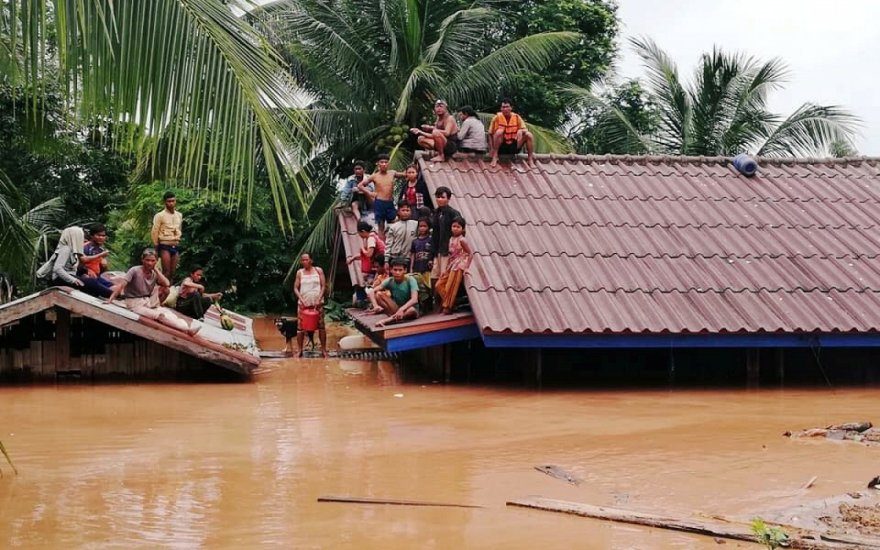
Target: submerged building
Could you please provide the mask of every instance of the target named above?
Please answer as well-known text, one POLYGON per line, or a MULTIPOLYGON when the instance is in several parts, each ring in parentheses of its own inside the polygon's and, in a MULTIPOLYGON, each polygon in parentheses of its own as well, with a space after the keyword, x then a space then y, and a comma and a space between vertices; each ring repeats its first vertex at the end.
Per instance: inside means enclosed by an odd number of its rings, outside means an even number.
MULTIPOLYGON (((468 221, 468 239, 476 254, 465 284, 472 311, 445 318, 431 316, 376 332, 373 321, 355 313, 359 328, 392 352, 468 341, 486 350, 529 350, 540 369, 542 355, 551 350, 647 350, 740 349, 744 367, 753 377, 768 350, 801 349, 812 353, 825 348, 866 349, 880 345, 880 159, 758 159, 759 169, 751 178, 740 173, 726 157, 581 156, 540 156, 535 169, 518 162, 493 168, 481 159, 457 159, 443 163, 419 161, 429 189, 446 186, 455 194, 450 202, 468 221)), ((359 245, 351 217, 340 214, 348 254, 359 245)), ((784 372, 784 354, 773 353, 780 377, 784 372)))

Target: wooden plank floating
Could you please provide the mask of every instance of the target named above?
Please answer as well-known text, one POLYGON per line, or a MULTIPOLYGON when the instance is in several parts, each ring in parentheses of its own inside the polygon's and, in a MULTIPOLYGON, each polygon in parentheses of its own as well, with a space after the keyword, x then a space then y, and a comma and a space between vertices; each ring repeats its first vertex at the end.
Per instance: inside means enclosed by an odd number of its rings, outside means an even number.
POLYGON ((362 504, 372 504, 385 505, 408 506, 437 507, 472 508, 483 508, 483 506, 466 504, 408 500, 365 497, 349 496, 335 496, 330 495, 326 496, 321 496, 317 498, 318 502, 353 503, 362 504))
MULTIPOLYGON (((528 497, 507 502, 507 506, 514 506, 574 515, 595 519, 652 527, 701 535, 758 543, 749 525, 740 522, 724 520, 711 522, 688 518, 672 517, 574 502, 538 497, 528 497)), ((851 549, 859 547, 880 548, 880 541, 872 541, 860 538, 857 547, 854 542, 845 541, 847 537, 836 537, 837 542, 823 539, 821 534, 802 531, 794 527, 781 526, 790 538, 786 547, 804 549, 829 550, 851 549)))

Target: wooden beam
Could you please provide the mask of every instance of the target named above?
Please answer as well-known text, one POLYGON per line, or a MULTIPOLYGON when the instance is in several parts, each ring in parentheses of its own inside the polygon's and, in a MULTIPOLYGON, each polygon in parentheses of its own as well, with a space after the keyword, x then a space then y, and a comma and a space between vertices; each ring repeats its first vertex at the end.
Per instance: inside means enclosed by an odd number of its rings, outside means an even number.
POLYGON ((54 368, 56 373, 69 370, 70 364, 70 341, 71 337, 70 324, 70 312, 62 308, 56 308, 55 335, 55 359, 54 368))
MULTIPOLYGON (((632 511, 539 497, 528 497, 522 499, 507 501, 507 505, 575 515, 590 518, 645 526, 709 536, 758 543, 748 524, 725 520, 712 522, 694 519, 658 515, 636 511, 632 511)), ((783 530, 789 535, 789 548, 828 550, 835 550, 854 547, 849 542, 841 543, 822 540, 822 535, 788 526, 783 526, 783 530)), ((861 544, 874 542, 860 539, 861 544)))

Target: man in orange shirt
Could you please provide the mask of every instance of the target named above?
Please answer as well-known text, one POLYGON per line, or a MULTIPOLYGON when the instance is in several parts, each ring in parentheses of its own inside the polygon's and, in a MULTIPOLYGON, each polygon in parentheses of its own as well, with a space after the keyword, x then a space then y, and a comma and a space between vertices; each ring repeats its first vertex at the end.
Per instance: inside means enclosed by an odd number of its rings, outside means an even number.
POLYGON ((499 154, 516 155, 525 145, 528 156, 528 163, 534 166, 534 138, 532 133, 528 131, 522 117, 512 111, 511 100, 504 98, 501 103, 501 111, 492 119, 489 130, 491 157, 491 166, 496 166, 499 154))

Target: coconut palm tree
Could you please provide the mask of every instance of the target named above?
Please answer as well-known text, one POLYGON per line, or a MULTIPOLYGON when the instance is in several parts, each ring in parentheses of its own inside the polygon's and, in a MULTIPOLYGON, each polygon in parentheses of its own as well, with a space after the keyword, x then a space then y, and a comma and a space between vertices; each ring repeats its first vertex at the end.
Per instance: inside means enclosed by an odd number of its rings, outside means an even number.
POLYGON ((256 6, 252 0, 10 0, 0 3, 0 67, 5 68, 1 79, 16 79, 33 90, 28 102, 36 106, 48 79, 60 78, 63 92, 80 121, 100 129, 116 146, 136 153, 144 165, 191 186, 227 186, 234 201, 247 207, 259 173, 268 176, 279 220, 288 221, 292 216, 288 195, 304 209, 303 187, 285 185, 299 169, 309 146, 310 125, 297 108, 304 102, 277 55, 262 36, 242 15, 256 6))
MULTIPOLYGON (((498 15, 489 7, 492 1, 428 0, 290 0, 277 2, 265 8, 263 22, 270 38, 284 53, 298 82, 315 96, 316 100, 308 112, 327 145, 332 144, 335 155, 345 158, 354 153, 371 154, 380 139, 379 148, 396 153, 402 131, 419 124, 430 113, 433 102, 440 97, 454 107, 468 103, 476 106, 497 100, 498 87, 505 77, 523 69, 540 70, 549 65, 556 56, 576 46, 579 34, 567 32, 540 33, 503 45, 487 54, 485 45, 493 39, 488 32, 498 15)), ((547 151, 565 149, 568 145, 554 133, 537 129, 538 146, 547 151)))
MULTIPOLYGON (((818 156, 827 154, 834 143, 850 144, 858 125, 858 119, 841 107, 832 105, 826 106, 806 103, 786 117, 768 110, 768 93, 781 87, 787 76, 787 68, 778 58, 765 62, 740 54, 731 54, 718 49, 702 55, 691 82, 682 82, 674 61, 650 39, 632 39, 631 43, 644 62, 648 93, 654 104, 658 118, 655 130, 652 134, 639 133, 637 124, 620 109, 607 104, 599 123, 611 149, 634 153, 661 153, 681 155, 734 155, 745 152, 763 156, 818 156)), ((584 90, 571 89, 575 95, 586 101, 597 102, 596 97, 584 90)))
MULTIPOLYGON (((321 146, 335 159, 337 167, 356 158, 372 158, 378 151, 391 153, 393 167, 401 168, 412 158, 401 146, 409 127, 425 122, 436 99, 443 98, 451 106, 490 104, 498 99, 499 85, 508 76, 524 69, 538 71, 551 64, 556 57, 578 45, 579 34, 568 32, 539 33, 505 44, 487 53, 487 44, 496 39, 490 33, 498 14, 490 8, 492 0, 464 2, 460 0, 282 0, 265 6, 259 18, 271 42, 283 52, 298 83, 316 98, 307 111, 322 141, 321 146)), ((307 250, 319 250, 336 231, 332 207, 336 181, 331 171, 324 170, 324 185, 333 189, 319 192, 309 214, 314 230, 303 247, 307 250)), ((571 146, 557 133, 530 124, 539 152, 567 152, 571 146)), ((319 163, 326 167, 326 158, 319 163)))

